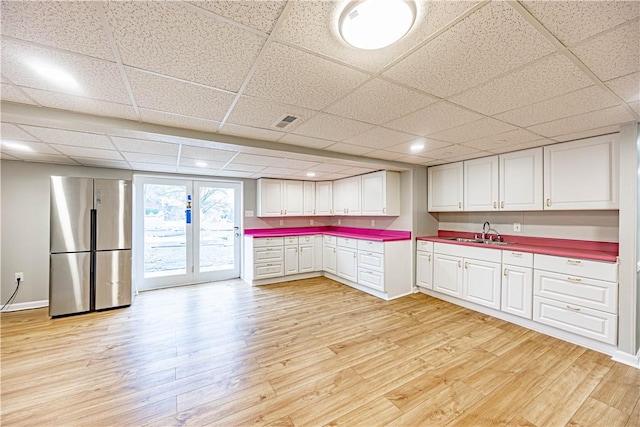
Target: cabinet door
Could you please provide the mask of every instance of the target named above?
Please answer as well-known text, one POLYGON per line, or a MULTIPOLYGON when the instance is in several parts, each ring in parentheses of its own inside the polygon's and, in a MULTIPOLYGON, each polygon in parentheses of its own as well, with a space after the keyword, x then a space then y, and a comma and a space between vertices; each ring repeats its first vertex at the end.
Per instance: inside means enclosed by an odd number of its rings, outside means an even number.
POLYGON ((464 211, 490 211, 499 209, 499 204, 498 200, 499 194, 499 176, 498 156, 492 156, 471 160, 464 162, 464 211))
POLYGON ((336 246, 324 245, 323 248, 323 256, 322 260, 323 264, 322 270, 330 273, 335 274, 337 273, 336 266, 337 268, 337 259, 336 246))
POLYGON ((417 252, 416 273, 416 281, 418 286, 425 288, 432 289, 433 285, 432 278, 433 280, 433 254, 429 252, 422 252, 417 252))
POLYGON ((463 211, 463 163, 459 162, 445 165, 430 167, 428 170, 428 211, 434 212, 441 211, 463 211))
POLYGON ((544 147, 544 209, 554 210, 573 209, 619 209, 618 195, 619 191, 619 157, 618 146, 615 136, 606 135, 598 137, 558 144, 544 147))
POLYGON ((344 179, 345 183, 344 192, 343 196, 345 197, 345 203, 347 210, 346 215, 361 215, 361 176, 356 176, 354 177, 344 179))
POLYGON ((338 276, 357 283, 357 250, 338 246, 337 249, 337 266, 336 270, 338 276))
POLYGON ((508 265, 503 265, 501 310, 505 312, 529 319, 533 318, 532 317, 533 289, 532 280, 532 269, 530 268, 508 265))
POLYGON ((543 210, 543 162, 542 147, 532 149, 503 154, 499 155, 500 203, 499 208, 506 211, 543 210))
POLYGON ((298 246, 286 246, 284 250, 284 270, 285 268, 284 275, 298 274, 298 246))
POLYGON ((433 259, 433 290, 457 297, 462 297, 462 282, 463 278, 462 265, 463 261, 462 258, 435 253, 433 259))
POLYGON ((281 216, 284 214, 283 207, 283 180, 265 179, 260 179, 257 181, 258 211, 258 216, 262 217, 275 216, 281 216))
POLYGON ((300 245, 298 255, 298 273, 304 273, 311 272, 315 271, 314 265, 315 261, 315 256, 314 243, 309 243, 311 244, 300 245))
POLYGON ((386 215, 386 177, 385 170, 364 175, 361 177, 362 193, 362 215, 386 215))
POLYGON ((303 181, 303 213, 305 216, 316 215, 316 183, 311 181, 303 181))
POLYGON ((283 205, 284 215, 291 216, 303 216, 303 181, 284 180, 283 183, 283 198, 284 202, 283 205))
POLYGON ((348 185, 344 178, 339 180, 333 181, 333 210, 335 215, 346 215, 347 210, 346 201, 346 188, 348 185))
POLYGON ((324 182, 316 182, 315 199, 315 203, 316 215, 333 215, 333 182, 329 181, 324 182))
POLYGON ((463 295, 464 299, 478 304, 499 310, 501 305, 501 281, 500 274, 501 264, 491 262, 469 259, 464 259, 463 295))

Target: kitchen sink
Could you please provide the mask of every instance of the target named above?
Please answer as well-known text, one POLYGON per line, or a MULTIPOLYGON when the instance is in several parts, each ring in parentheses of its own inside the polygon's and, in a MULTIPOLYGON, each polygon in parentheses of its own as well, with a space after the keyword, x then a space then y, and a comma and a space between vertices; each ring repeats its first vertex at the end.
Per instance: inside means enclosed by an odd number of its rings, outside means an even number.
POLYGON ((510 244, 512 243, 506 242, 489 240, 477 239, 469 238, 453 237, 451 238, 447 238, 444 240, 450 240, 460 242, 475 243, 491 245, 498 246, 505 246, 510 244))

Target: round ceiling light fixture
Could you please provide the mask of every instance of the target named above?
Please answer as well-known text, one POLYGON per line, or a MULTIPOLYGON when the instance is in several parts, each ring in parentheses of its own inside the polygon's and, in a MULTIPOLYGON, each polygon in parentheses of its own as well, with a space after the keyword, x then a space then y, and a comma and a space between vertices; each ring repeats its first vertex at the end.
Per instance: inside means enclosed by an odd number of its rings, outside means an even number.
POLYGON ((363 0, 359 1, 352 1, 345 9, 339 18, 339 26, 340 34, 347 43, 359 49, 372 50, 383 48, 399 40, 407 33, 414 23, 416 15, 415 3, 410 0, 363 0))

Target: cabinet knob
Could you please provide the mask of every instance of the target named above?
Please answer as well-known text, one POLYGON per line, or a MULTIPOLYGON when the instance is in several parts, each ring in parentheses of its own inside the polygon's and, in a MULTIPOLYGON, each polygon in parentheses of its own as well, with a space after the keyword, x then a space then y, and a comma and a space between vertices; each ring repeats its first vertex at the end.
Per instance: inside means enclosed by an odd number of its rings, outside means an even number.
POLYGON ((546 201, 546 206, 549 207, 551 206, 551 202, 550 198, 547 198, 546 201))
POLYGON ((503 209, 505 206, 505 205, 504 201, 501 201, 500 207, 503 209))

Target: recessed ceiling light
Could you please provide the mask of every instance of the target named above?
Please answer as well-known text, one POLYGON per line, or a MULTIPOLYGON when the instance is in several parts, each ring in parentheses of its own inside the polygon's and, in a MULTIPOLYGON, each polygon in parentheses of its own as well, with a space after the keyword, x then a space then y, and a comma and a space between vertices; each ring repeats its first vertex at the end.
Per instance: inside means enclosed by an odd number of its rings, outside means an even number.
POLYGON ((206 162, 202 161, 196 161, 195 164, 197 167, 206 167, 209 165, 206 162))
POLYGON ((422 142, 416 142, 410 146, 410 151, 413 153, 421 152, 425 147, 425 144, 422 142))
POLYGON ((415 5, 412 0, 363 0, 361 1, 352 1, 345 9, 339 19, 339 26, 340 34, 347 43, 357 48, 368 50, 373 50, 385 47, 401 39, 409 30, 414 23, 416 14, 415 5))
POLYGON ((62 88, 76 91, 80 90, 80 86, 76 79, 70 73, 59 67, 45 62, 39 59, 32 59, 27 60, 27 65, 39 75, 50 82, 62 88))
POLYGON ((4 149, 18 151, 28 152, 32 152, 33 150, 32 148, 27 145, 23 143, 12 141, 0 141, 0 146, 4 149))
POLYGON ((314 177, 317 175, 313 172, 309 172, 305 175, 308 177, 314 177))

